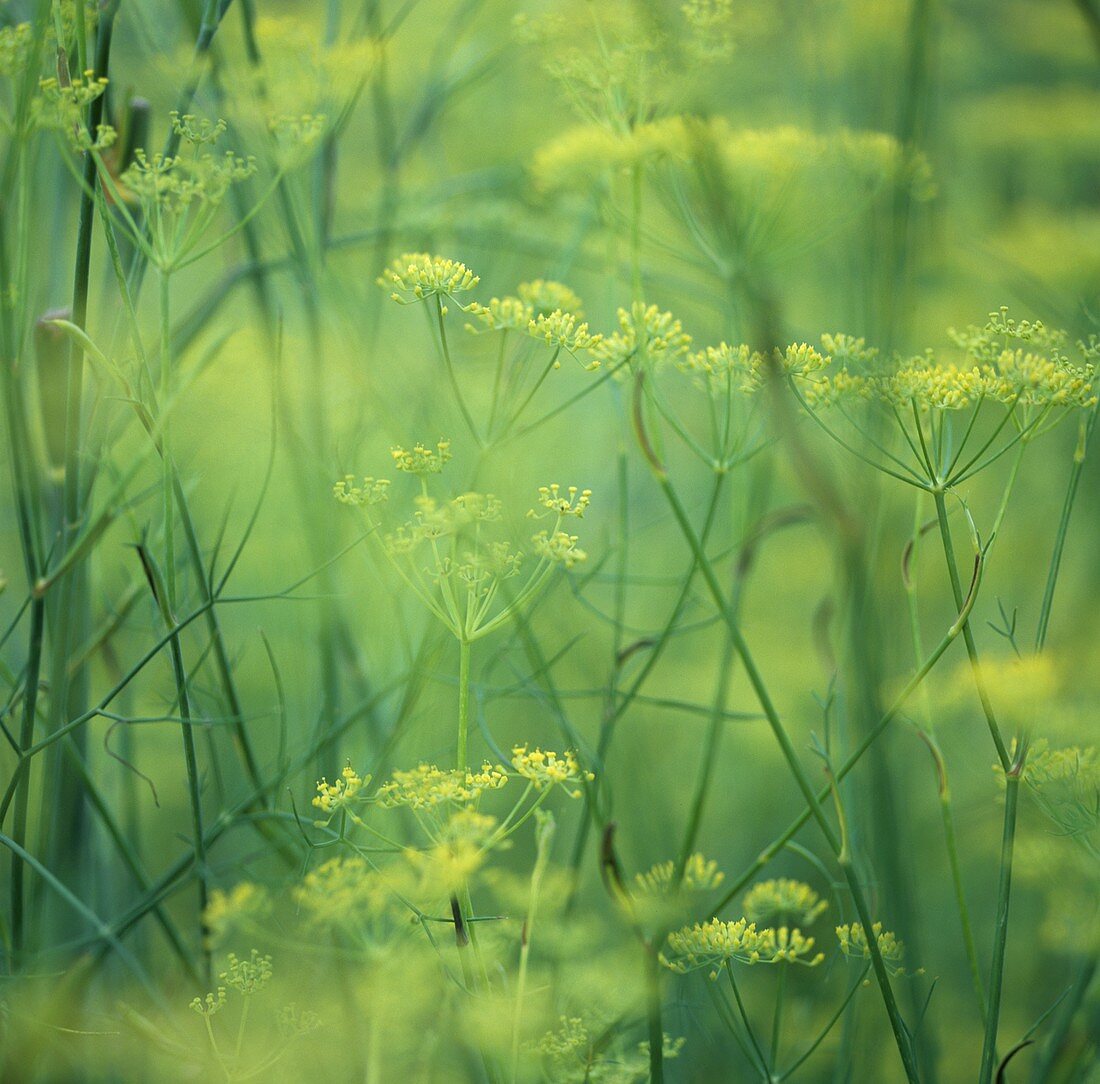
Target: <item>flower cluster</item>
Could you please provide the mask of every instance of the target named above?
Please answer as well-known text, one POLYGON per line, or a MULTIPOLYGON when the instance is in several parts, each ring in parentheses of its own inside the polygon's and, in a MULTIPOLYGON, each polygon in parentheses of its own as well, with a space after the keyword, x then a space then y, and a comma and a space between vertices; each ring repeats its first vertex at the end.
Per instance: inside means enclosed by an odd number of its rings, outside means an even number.
POLYGON ((532 316, 547 315, 556 311, 570 312, 578 319, 584 319, 584 309, 582 300, 576 292, 566 285, 553 280, 537 279, 529 282, 520 283, 517 289, 520 299, 531 308, 532 316))
POLYGON ((700 893, 712 891, 724 881, 724 873, 719 870, 716 862, 699 853, 694 853, 686 860, 678 886, 676 876, 676 864, 670 860, 655 865, 644 873, 636 874, 634 880, 634 892, 636 896, 654 898, 667 897, 677 891, 688 893, 700 893))
MULTIPOLYGON (((881 922, 875 922, 872 927, 879 951, 888 972, 893 975, 905 974, 902 964, 904 956, 904 945, 892 932, 884 930, 881 922)), ((865 931, 860 923, 837 925, 836 932, 841 952, 849 958, 869 960, 871 955, 865 931)))
POLYGON ((825 351, 812 366, 784 367, 796 379, 810 406, 827 405, 851 398, 877 399, 890 406, 927 412, 962 410, 986 401, 1025 407, 1090 407, 1095 404, 1095 351, 1090 345, 1078 344, 1082 362, 1076 365, 1068 359, 1066 333, 1046 328, 1041 322, 1013 321, 1004 308, 990 315, 986 325, 948 333, 963 353, 962 361, 942 361, 931 350, 914 357, 896 357, 886 364, 860 339, 838 334, 821 336, 825 351))
MULTIPOLYGON (((539 487, 537 505, 559 516, 572 516, 582 518, 590 503, 591 489, 580 490, 575 486, 568 486, 563 494, 561 487, 557 482, 550 485, 539 487)), ((537 518, 537 513, 533 510, 528 514, 537 518)))
POLYGON ((234 952, 227 955, 226 969, 219 976, 221 982, 245 996, 250 996, 265 986, 272 976, 271 959, 270 955, 262 955, 256 949, 252 949, 249 958, 245 960, 239 959, 234 952))
POLYGON ((335 499, 341 503, 356 506, 373 505, 381 503, 387 499, 390 485, 389 480, 367 476, 362 479, 361 483, 357 483, 354 475, 349 475, 334 484, 333 491, 335 499))
POLYGON ((211 941, 215 941, 224 936, 229 929, 245 925, 264 916, 270 908, 271 902, 266 891, 262 886, 252 882, 240 882, 227 892, 217 887, 211 891, 203 916, 203 924, 211 941))
POLYGON ((809 926, 829 907, 808 884, 791 879, 781 878, 757 882, 745 896, 743 903, 745 916, 756 922, 774 922, 782 925, 809 926))
MULTIPOLYGON (((412 518, 387 531, 375 521, 373 536, 405 581, 429 610, 457 636, 472 642, 502 624, 517 608, 530 603, 547 582, 550 572, 559 565, 568 569, 587 558, 577 536, 559 529, 567 517, 581 518, 590 504, 591 491, 557 485, 540 487, 537 506, 528 513, 536 517, 553 515, 554 526, 531 537, 531 549, 536 559, 524 582, 514 591, 501 590, 504 584, 525 570, 523 550, 506 538, 494 538, 486 527, 502 520, 502 502, 492 494, 469 492, 441 501, 428 492, 428 477, 440 473, 451 457, 450 443, 442 440, 432 450, 419 443, 411 449, 396 448, 391 451, 396 469, 419 477, 422 491, 412 499, 412 518), (428 564, 423 563, 426 549, 428 564)), ((388 499, 389 481, 367 476, 360 486, 351 475, 333 485, 334 497, 342 503, 370 508, 388 499)))
POLYGON ((477 321, 466 325, 470 332, 515 330, 545 343, 556 351, 552 366, 558 367, 557 352, 563 350, 575 358, 583 352, 591 356, 585 367, 592 370, 600 364, 594 357, 602 341, 602 336, 591 332, 587 323, 583 321, 582 301, 573 290, 558 282, 540 279, 519 285, 518 296, 493 297, 487 304, 473 302, 464 310, 477 321))
POLYGON ((587 553, 578 547, 579 537, 560 530, 550 531, 542 530, 532 537, 532 546, 535 553, 540 559, 550 564, 559 564, 568 570, 587 559, 587 553))
POLYGON ((469 291, 481 280, 462 263, 425 253, 405 253, 382 272, 377 284, 391 289, 391 298, 399 303, 410 304, 435 296, 444 299, 469 291))
MULTIPOLYGON (((602 335, 589 333, 589 324, 580 321, 576 315, 566 312, 559 308, 547 314, 539 313, 528 324, 528 333, 533 337, 542 340, 552 347, 563 349, 574 357, 580 352, 597 353, 602 342, 602 335)), ((592 360, 587 366, 590 370, 598 367, 600 361, 592 360)))
POLYGON ((73 149, 77 151, 102 151, 112 146, 118 135, 110 125, 100 124, 94 133, 88 131, 84 118, 87 107, 105 93, 108 83, 107 77, 97 77, 92 69, 63 84, 55 77, 41 80, 39 84, 39 97, 34 100, 35 122, 44 128, 58 129, 66 134, 73 149))
POLYGON ((151 154, 140 148, 135 151, 134 161, 119 177, 125 190, 137 199, 148 214, 154 207, 161 213, 182 216, 193 206, 206 206, 212 208, 219 206, 232 186, 249 178, 257 171, 254 158, 239 156, 230 150, 218 155, 207 153, 195 155, 164 155, 158 152, 151 154))
POLYGON ((0 76, 11 77, 24 70, 28 62, 33 43, 33 26, 29 21, 0 28, 0 76))
POLYGON ((630 311, 620 308, 618 314, 619 330, 606 338, 599 344, 595 354, 601 364, 616 368, 632 359, 647 359, 654 364, 677 360, 689 354, 693 340, 684 330, 681 321, 668 312, 660 310, 657 305, 635 302, 630 311))
POLYGON ((323 927, 337 927, 382 912, 390 901, 389 891, 381 878, 360 855, 331 858, 305 875, 301 883, 294 888, 292 894, 293 900, 310 923, 323 927))
POLYGON ((1090 834, 1100 828, 1100 753, 1095 746, 1054 748, 1043 738, 1034 743, 1025 762, 1022 777, 1041 809, 1063 832, 1097 853, 1095 843, 1090 840, 1090 834))
POLYGON ((415 810, 430 809, 446 804, 462 805, 476 801, 484 793, 500 789, 506 785, 508 777, 504 770, 485 762, 478 771, 465 771, 440 768, 434 765, 422 764, 414 769, 395 771, 391 780, 379 787, 377 801, 385 808, 404 806, 415 810))
POLYGON ((390 451, 396 470, 416 475, 440 474, 452 457, 449 441, 440 440, 432 450, 418 442, 410 451, 397 446, 390 451))
POLYGON ((823 960, 823 954, 810 955, 814 946, 814 938, 803 935, 800 930, 785 927, 758 929, 756 924, 744 918, 729 922, 714 918, 705 923, 688 926, 668 935, 667 952, 661 955, 662 964, 682 974, 706 967, 715 976, 718 968, 734 960, 751 965, 761 963, 771 964, 786 962, 815 966, 823 960))
POLYGON ((537 790, 546 787, 561 786, 573 798, 581 798, 583 790, 575 784, 593 781, 594 773, 582 770, 573 751, 567 750, 560 755, 553 751, 544 751, 537 747, 529 751, 527 745, 518 745, 513 748, 511 762, 516 772, 522 777, 530 781, 537 790))
POLYGON ((369 776, 365 779, 358 774, 349 762, 342 771, 341 776, 330 784, 324 777, 316 784, 317 794, 311 801, 314 807, 329 815, 346 807, 359 793, 369 780, 369 776))

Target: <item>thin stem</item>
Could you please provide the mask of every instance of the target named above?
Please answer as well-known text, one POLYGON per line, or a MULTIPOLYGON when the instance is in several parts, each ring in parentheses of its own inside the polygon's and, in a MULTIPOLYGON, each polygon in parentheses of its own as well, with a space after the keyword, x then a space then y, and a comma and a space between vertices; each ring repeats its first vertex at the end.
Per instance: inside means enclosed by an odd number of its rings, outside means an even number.
POLYGON ((471 434, 479 447, 483 444, 458 382, 446 335, 444 316, 444 306, 441 298, 436 294, 435 303, 439 340, 447 374, 457 404, 471 434))
POLYGON ((1014 846, 1020 781, 1026 756, 1026 745, 1020 751, 1006 772, 1006 790, 992 962, 990 972, 989 995, 989 1009, 986 1024, 978 1084, 991 1084, 996 1063, 996 1052, 1000 1007, 1003 988, 1005 957, 1008 929, 1014 846))
POLYGON ((457 753, 456 759, 458 771, 465 771, 468 766, 468 737, 470 666, 471 644, 465 637, 460 637, 459 642, 458 720, 457 753))
MULTIPOLYGON (((982 675, 975 642, 968 618, 962 629, 975 683, 989 730, 1002 766, 1007 770, 1010 760, 982 675)), ((962 607, 964 596, 954 553, 943 488, 935 488, 933 492, 939 529, 945 555, 953 596, 958 607, 962 607)))
POLYGON ((771 1080, 771 1070, 767 1059, 751 1025, 738 987, 734 977, 731 961, 727 959, 725 963, 725 968, 734 996, 742 1022, 758 1061, 758 1068, 765 1080, 771 1080))
POLYGON ((1084 464, 1088 440, 1095 426, 1100 408, 1094 406, 1087 420, 1082 422, 1078 443, 1075 453, 1061 513, 1042 601, 1035 642, 1036 649, 1041 650, 1045 645, 1053 601, 1070 521, 1084 464))
MULTIPOLYGON (((728 605, 709 561, 704 553, 665 470, 657 464, 653 472, 686 539, 695 554, 708 589, 726 624, 732 641, 778 745, 812 816, 817 822, 830 848, 839 859, 842 854, 841 843, 825 814, 779 716, 738 624, 728 605)), ((849 862, 842 862, 842 869, 866 935, 877 980, 906 1075, 911 1084, 917 1084, 919 1076, 909 1033, 901 1017, 873 929, 873 922, 861 884, 849 862)), ((651 466, 657 462, 650 458, 651 466)))
POLYGON ((785 1070, 779 1074, 777 1081, 783 1081, 793 1075, 801 1066, 817 1049, 827 1036, 848 1007, 856 993, 865 982, 870 966, 866 965, 863 969, 856 981, 852 984, 840 1005, 821 1031, 806 1050, 785 1070))

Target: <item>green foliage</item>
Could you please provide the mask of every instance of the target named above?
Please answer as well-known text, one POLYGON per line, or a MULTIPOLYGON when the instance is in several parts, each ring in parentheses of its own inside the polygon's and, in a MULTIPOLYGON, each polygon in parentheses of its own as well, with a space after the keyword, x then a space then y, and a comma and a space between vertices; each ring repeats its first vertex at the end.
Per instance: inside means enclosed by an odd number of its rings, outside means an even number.
POLYGON ((1100 606, 1094 442, 1098 407, 1096 123, 1100 30, 1094 4, 817 0, 793 7, 756 0, 334 0, 328 3, 0 0, 0 1078, 7 1080, 611 1082, 1084 1080, 1095 1054, 1100 871, 1100 606))

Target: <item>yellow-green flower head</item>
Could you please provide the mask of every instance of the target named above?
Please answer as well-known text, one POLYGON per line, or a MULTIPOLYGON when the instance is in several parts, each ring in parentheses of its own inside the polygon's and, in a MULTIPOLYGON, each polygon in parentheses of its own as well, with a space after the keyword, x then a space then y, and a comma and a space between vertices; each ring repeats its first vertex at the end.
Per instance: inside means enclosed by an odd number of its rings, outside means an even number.
POLYGON ((681 5, 681 12, 693 33, 691 41, 694 52, 703 59, 716 60, 726 57, 733 51, 734 43, 732 32, 733 0, 686 0, 681 5))
POLYGON ((440 440, 433 451, 419 442, 409 451, 399 446, 390 450, 396 469, 408 473, 419 475, 439 474, 452 457, 450 449, 450 441, 440 440))
POLYGON ((227 892, 219 888, 212 889, 206 908, 203 913, 203 924, 209 932, 209 941, 215 941, 224 936, 228 929, 252 922, 266 914, 270 907, 270 899, 264 887, 252 882, 240 882, 227 892))
POLYGON ((846 369, 840 369, 835 372, 808 379, 799 386, 800 393, 809 406, 815 408, 824 408, 854 400, 871 400, 878 390, 872 379, 852 372, 846 369))
POLYGON ((539 1041, 536 1048, 540 1054, 553 1059, 562 1059, 585 1051, 589 1045, 589 1033, 582 1018, 561 1016, 558 1030, 546 1032, 539 1041))
POLYGON ((349 761, 341 773, 340 777, 330 784, 324 777, 316 784, 317 794, 311 801, 314 807, 329 815, 349 805, 369 780, 369 776, 365 779, 356 772, 349 761))
MULTIPOLYGON (((1100 828, 1100 756, 1095 746, 1052 748, 1045 738, 1033 743, 1025 762, 1022 777, 1039 806, 1064 834, 1083 842, 1095 856, 1096 850, 1089 838, 1100 828)), ((997 765, 994 769, 1003 777, 1002 769, 997 765)))
POLYGON ((435 296, 447 298, 469 291, 481 280, 462 263, 426 253, 407 253, 402 255, 383 271, 378 284, 392 289, 391 298, 400 303, 410 304, 435 296))
POLYGON ((583 301, 569 286, 553 280, 537 279, 519 284, 517 291, 521 299, 530 306, 534 315, 547 315, 558 310, 571 313, 578 319, 584 319, 583 301))
POLYGON ((418 891, 423 894, 438 897, 459 891, 484 866, 499 823, 496 818, 469 808, 459 808, 453 812, 437 831, 433 831, 434 844, 422 850, 409 849, 405 853, 405 859, 412 871, 419 875, 420 883, 418 891))
POLYGON ((467 522, 487 522, 499 520, 501 515, 502 502, 492 494, 481 494, 474 491, 454 497, 452 503, 457 513, 461 515, 467 522))
POLYGON ((464 552, 461 561, 453 567, 454 574, 468 591, 480 597, 487 595, 498 582, 518 575, 521 570, 523 557, 522 553, 512 550, 507 542, 491 542, 476 552, 464 552))
POLYGON ((793 879, 782 878, 762 881, 752 886, 743 901, 745 915, 754 922, 805 927, 811 925, 828 906, 809 885, 793 879))
POLYGON ((112 146, 118 135, 111 125, 99 125, 94 133, 89 132, 84 122, 85 108, 104 93, 108 84, 107 77, 97 77, 91 69, 69 81, 68 85, 62 85, 56 77, 40 80, 39 95, 32 103, 34 121, 39 127, 63 131, 75 151, 102 151, 112 146))
POLYGON ((620 308, 617 313, 620 330, 607 337, 593 351, 601 364, 616 367, 633 358, 648 359, 655 364, 677 360, 690 353, 693 338, 684 331, 681 322, 669 312, 660 310, 656 305, 635 302, 629 312, 620 308))
POLYGON ((815 967, 823 958, 822 954, 810 957, 814 942, 812 938, 806 938, 797 930, 757 929, 756 924, 744 918, 733 921, 725 921, 715 918, 704 923, 687 926, 669 935, 666 952, 660 956, 663 964, 676 972, 684 973, 703 968, 710 969, 712 979, 722 965, 733 960, 752 965, 762 963, 796 962, 815 967))
POLYGON ((308 873, 292 892, 292 897, 308 922, 320 926, 337 926, 358 921, 362 917, 382 913, 390 903, 390 890, 380 876, 372 870, 364 858, 353 855, 330 859, 308 873))
POLYGON ((713 379, 723 379, 729 376, 739 376, 746 380, 753 369, 753 351, 746 344, 731 345, 723 341, 716 346, 709 346, 700 351, 680 355, 676 363, 678 368, 689 374, 702 374, 713 379))
MULTIPOLYGON (((718 869, 716 861, 707 859, 701 853, 693 853, 685 864, 678 890, 687 893, 700 893, 712 891, 724 881, 724 873, 718 869)), ((674 861, 669 860, 652 866, 647 872, 636 874, 634 880, 634 896, 662 897, 670 895, 677 890, 674 861)))
POLYGON ((158 152, 151 155, 139 147, 134 153, 134 161, 119 178, 124 190, 135 195, 149 214, 155 209, 181 217, 193 206, 216 207, 220 205, 231 186, 250 178, 256 172, 256 163, 253 157, 241 157, 229 150, 219 156, 207 153, 195 156, 166 156, 158 152))
POLYGON ((569 129, 537 149, 530 169, 537 185, 546 190, 583 190, 600 181, 610 172, 617 172, 671 157, 686 160, 692 148, 692 139, 689 129, 691 119, 677 116, 640 124, 624 130, 610 128, 601 123, 582 124, 569 129))
POLYGON ((221 1010, 227 1004, 227 993, 224 986, 218 986, 216 993, 206 993, 205 998, 195 997, 190 1003, 190 1008, 201 1016, 211 1017, 221 1010))
POLYGON ((347 505, 359 506, 380 504, 388 499, 390 481, 386 479, 379 479, 369 476, 365 477, 358 484, 354 475, 346 475, 342 480, 335 483, 333 487, 333 494, 336 500, 347 505))
POLYGON ((261 955, 256 949, 252 949, 248 960, 241 960, 233 953, 228 953, 225 970, 218 977, 227 986, 235 989, 243 995, 250 996, 264 987, 272 976, 271 955, 261 955))
POLYGON ((950 330, 949 334, 953 341, 964 350, 968 359, 985 374, 991 395, 1004 402, 1018 401, 1028 405, 1074 406, 1090 407, 1094 404, 1095 358, 1085 344, 1077 344, 1083 359, 1082 365, 1072 365, 1067 355, 1068 336, 1063 330, 1046 327, 1041 321, 1018 321, 1009 317, 1007 307, 989 314, 988 322, 982 327, 969 326, 964 332, 950 330))
POLYGON ((879 354, 878 348, 868 347, 864 338, 851 336, 844 333, 826 333, 821 336, 822 346, 826 354, 830 356, 835 363, 847 365, 855 364, 870 370, 876 364, 879 354))
POLYGON ((517 297, 507 296, 503 298, 492 298, 487 306, 477 302, 472 302, 466 311, 482 325, 466 324, 467 328, 470 332, 519 330, 526 333, 535 315, 533 307, 525 301, 517 297))
POLYGON ((27 66, 33 44, 33 26, 29 21, 0 28, 0 77, 12 77, 22 72, 27 66))
POLYGON ((442 769, 434 765, 422 764, 415 769, 395 771, 391 780, 378 789, 377 800, 385 808, 404 806, 414 809, 432 809, 447 803, 457 805, 474 801, 484 793, 502 788, 507 784, 508 777, 504 770, 485 762, 478 771, 442 769))
POLYGON ((328 116, 323 113, 280 113, 269 117, 268 129, 274 141, 277 159, 284 168, 291 169, 308 160, 329 129, 328 116))
POLYGON ((786 375, 805 376, 815 373, 827 367, 832 359, 824 355, 806 343, 789 345, 781 355, 777 350, 776 355, 782 370, 786 375))
MULTIPOLYGON (((548 486, 539 487, 537 506, 559 516, 572 516, 582 518, 590 503, 591 489, 580 490, 575 486, 569 486, 563 491, 559 484, 554 483, 548 486)), ((533 508, 528 515, 537 518, 544 514, 533 508)))
MULTIPOLYGON (((578 322, 576 315, 557 309, 548 314, 538 313, 528 324, 526 332, 534 338, 539 339, 556 348, 562 349, 574 356, 585 351, 594 353, 598 351, 603 337, 598 334, 590 334, 588 323, 578 322)), ((600 363, 595 356, 585 367, 589 369, 596 369, 600 363)))
POLYGON ((587 553, 578 547, 579 537, 560 530, 550 532, 543 530, 532 536, 532 547, 536 555, 541 559, 562 565, 569 570, 578 563, 587 560, 587 553))
POLYGON ((278 1014, 277 1022, 280 1035, 287 1041, 317 1031, 323 1025, 320 1016, 311 1010, 300 1009, 294 1002, 283 1007, 278 1014))
POLYGON ((174 109, 168 114, 173 131, 185 141, 195 146, 215 143, 228 127, 227 123, 221 119, 213 121, 207 118, 200 118, 193 114, 181 114, 174 109))
MULTIPOLYGON (((888 972, 894 975, 905 974, 902 964, 904 957, 904 944, 891 932, 884 930, 881 922, 875 922, 872 927, 881 956, 888 972)), ((871 955, 864 929, 861 923, 855 923, 836 926, 836 933, 841 951, 846 957, 869 960, 871 955)))
POLYGON ((961 369, 955 365, 938 365, 927 355, 922 358, 915 358, 881 380, 881 392, 886 401, 904 407, 915 405, 920 410, 955 410, 968 408, 992 390, 989 372, 979 368, 961 369))
POLYGON ((560 755, 553 751, 544 751, 537 747, 529 751, 526 744, 513 747, 512 764, 516 772, 533 783, 537 790, 547 786, 561 785, 571 797, 578 798, 582 796, 583 790, 574 784, 595 779, 593 773, 582 770, 573 751, 567 750, 560 755))

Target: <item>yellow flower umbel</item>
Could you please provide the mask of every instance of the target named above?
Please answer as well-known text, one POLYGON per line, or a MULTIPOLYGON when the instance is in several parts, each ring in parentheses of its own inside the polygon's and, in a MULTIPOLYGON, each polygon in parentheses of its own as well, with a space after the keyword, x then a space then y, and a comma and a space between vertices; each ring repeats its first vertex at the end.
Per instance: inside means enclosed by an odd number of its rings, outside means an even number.
POLYGON ((945 360, 930 349, 920 356, 883 360, 861 340, 843 334, 823 336, 824 356, 804 346, 786 352, 798 362, 783 369, 804 407, 816 417, 822 428, 848 449, 852 445, 835 431, 830 408, 866 438, 857 420, 843 408, 850 403, 866 403, 882 409, 899 431, 903 442, 897 454, 868 438, 878 455, 863 457, 882 471, 927 491, 947 490, 980 472, 1018 444, 1018 455, 1027 444, 1068 416, 1070 409, 1089 409, 1096 403, 1095 368, 1100 347, 1095 340, 1078 344, 1079 362, 1070 361, 1066 334, 1035 322, 1012 320, 1004 308, 990 315, 986 325, 948 333, 962 356, 945 360), (979 438, 982 418, 987 418, 992 435, 979 438))
POLYGON ((271 901, 264 887, 252 882, 240 882, 227 892, 219 888, 212 889, 203 916, 203 924, 208 933, 208 943, 213 943, 223 938, 232 929, 248 928, 270 911, 271 901))
POLYGON ((500 789, 508 783, 508 777, 504 770, 485 762, 478 771, 440 768, 430 764, 422 764, 414 769, 394 771, 392 779, 378 788, 377 801, 383 806, 389 808, 404 806, 417 811, 431 810, 442 805, 461 806, 476 802, 484 793, 500 789))
MULTIPOLYGON (((701 853, 694 853, 686 861, 679 883, 679 889, 684 892, 701 893, 714 890, 723 882, 724 876, 714 860, 708 860, 701 853)), ((635 896, 667 896, 676 889, 676 864, 669 860, 653 866, 644 874, 635 874, 635 896)))
POLYGON ((480 278, 460 262, 421 252, 403 254, 388 267, 377 280, 379 285, 390 288, 390 298, 401 304, 413 304, 434 297, 442 299, 454 299, 455 295, 467 292, 479 283, 480 278))
MULTIPOLYGON (((904 957, 904 945, 892 932, 884 930, 881 922, 876 922, 871 926, 887 972, 893 975, 903 975, 906 971, 902 965, 904 957)), ((867 960, 872 958, 863 926, 858 923, 836 926, 836 933, 841 951, 846 957, 867 960)))
MULTIPOLYGON (((252 177, 257 168, 254 158, 227 151, 217 154, 212 147, 227 129, 226 123, 173 112, 169 117, 174 139, 180 149, 169 154, 136 148, 131 164, 116 179, 99 154, 101 147, 90 147, 96 158, 100 178, 121 214, 120 222, 153 266, 166 276, 195 261, 219 245, 229 234, 225 233, 211 242, 205 239, 230 189, 252 177), (135 205, 140 209, 140 225, 129 209, 135 205)), ((270 187, 256 205, 272 191, 270 187)))
MULTIPOLYGON (((492 537, 502 519, 502 502, 492 494, 466 492, 442 501, 429 493, 428 478, 442 473, 451 458, 450 442, 440 440, 433 449, 417 443, 412 449, 396 448, 391 451, 396 469, 419 478, 420 492, 413 500, 413 518, 387 531, 380 520, 371 519, 374 538, 398 573, 420 600, 460 641, 471 643, 505 624, 514 613, 531 604, 545 586, 556 565, 570 568, 587 557, 578 545, 578 537, 560 529, 565 518, 581 518, 591 502, 591 490, 553 485, 539 488, 536 508, 528 514, 536 518, 552 517, 554 526, 531 537, 531 549, 535 558, 528 571, 523 550, 507 538, 492 537), (519 577, 521 581, 515 589, 505 590, 504 584, 519 577)), ((334 485, 334 496, 342 503, 371 510, 386 501, 392 489, 388 480, 366 477, 360 485, 350 475, 334 485)))
POLYGON ((827 901, 821 900, 816 892, 807 884, 792 879, 782 878, 759 882, 752 886, 743 901, 744 914, 754 922, 805 927, 811 925, 828 907, 827 901))
POLYGON ((330 783, 324 777, 316 784, 317 793, 312 800, 312 805, 330 818, 336 813, 346 809, 356 800, 361 797, 360 792, 369 781, 370 777, 362 778, 348 761, 339 778, 330 783))
POLYGON ((598 360, 604 366, 619 369, 632 362, 639 364, 648 363, 658 367, 668 361, 675 362, 689 354, 693 340, 684 330, 681 321, 667 311, 662 311, 655 305, 635 301, 630 311, 620 308, 618 312, 619 330, 598 344, 595 351, 598 360))
POLYGON ((813 967, 822 962, 823 954, 810 955, 814 946, 814 938, 804 936, 798 929, 757 928, 756 924, 744 918, 729 922, 714 918, 707 922, 685 927, 668 935, 667 952, 660 957, 663 963, 672 970, 682 973, 707 968, 714 979, 719 969, 734 961, 751 965, 790 962, 813 967))
POLYGON ((512 764, 518 775, 529 780, 538 791, 546 787, 560 786, 573 798, 581 798, 583 790, 575 784, 594 780, 594 774, 581 769, 574 752, 568 750, 560 755, 552 751, 544 751, 537 747, 529 752, 526 744, 513 747, 512 764))
POLYGON ((392 448, 391 453, 395 468, 401 472, 417 475, 439 474, 452 457, 449 441, 439 440, 433 450, 418 442, 410 451, 400 447, 392 448))
POLYGON ((292 890, 292 897, 300 912, 309 924, 325 927, 357 926, 365 920, 383 913, 391 901, 391 890, 384 878, 358 854, 329 859, 305 875, 301 883, 292 890))

